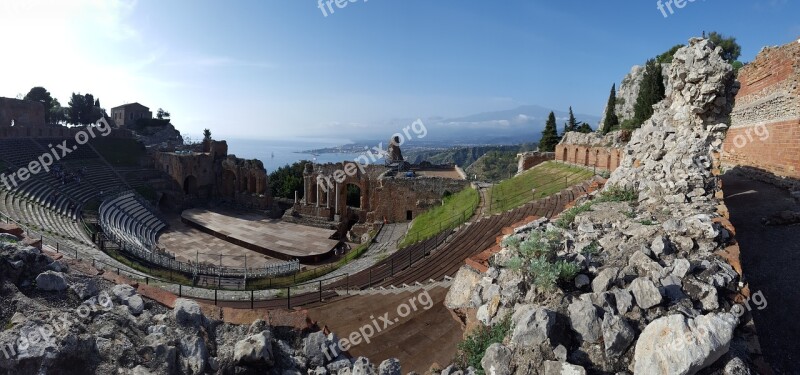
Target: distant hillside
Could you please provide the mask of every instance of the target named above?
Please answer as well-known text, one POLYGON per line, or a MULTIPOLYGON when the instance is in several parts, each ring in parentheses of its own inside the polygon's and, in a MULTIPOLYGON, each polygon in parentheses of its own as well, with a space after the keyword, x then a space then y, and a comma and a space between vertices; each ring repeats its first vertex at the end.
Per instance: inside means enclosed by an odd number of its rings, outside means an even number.
POLYGON ((489 152, 502 152, 515 154, 521 151, 526 151, 536 149, 536 144, 524 144, 526 145, 494 146, 482 146, 456 147, 445 150, 434 150, 412 151, 408 153, 407 160, 412 163, 415 164, 425 161, 435 164, 456 164, 465 169, 471 165, 477 160, 489 152))
POLYGON ((468 167, 465 171, 469 178, 489 182, 496 182, 513 177, 517 171, 517 161, 516 156, 519 151, 490 151, 482 156, 468 167))

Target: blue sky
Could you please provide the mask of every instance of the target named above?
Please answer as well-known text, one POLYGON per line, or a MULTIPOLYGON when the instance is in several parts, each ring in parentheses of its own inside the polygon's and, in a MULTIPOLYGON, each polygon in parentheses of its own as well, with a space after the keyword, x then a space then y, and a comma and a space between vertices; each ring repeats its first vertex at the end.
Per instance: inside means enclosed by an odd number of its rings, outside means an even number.
POLYGON ((0 26, 5 46, 0 62, 0 96, 13 97, 37 85, 46 87, 65 105, 72 91, 95 94, 106 109, 135 100, 154 109, 162 107, 172 112, 174 124, 184 133, 197 134, 209 127, 216 137, 260 138, 315 137, 357 138, 361 133, 396 132, 392 120, 462 116, 532 104, 562 110, 572 105, 578 113, 600 115, 612 83, 619 82, 630 67, 708 30, 735 36, 743 47, 742 61, 751 60, 763 46, 788 43, 800 37, 800 4, 786 0, 725 1, 719 0, 694 0, 665 18, 653 0, 621 1, 505 1, 357 0, 325 17, 316 0, 283 0, 245 1, 3 0, 0 6, 0 26))

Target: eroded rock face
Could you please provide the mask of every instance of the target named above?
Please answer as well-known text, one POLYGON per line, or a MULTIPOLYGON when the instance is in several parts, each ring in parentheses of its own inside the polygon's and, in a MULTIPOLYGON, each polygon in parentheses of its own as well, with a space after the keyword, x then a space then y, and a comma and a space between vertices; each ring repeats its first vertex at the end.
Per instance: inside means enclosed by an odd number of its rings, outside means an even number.
POLYGON ((401 365, 395 361, 386 361, 378 371, 365 357, 352 362, 340 354, 331 358, 324 354, 338 340, 333 334, 326 336, 321 332, 308 334, 292 330, 275 330, 263 321, 257 321, 248 327, 228 324, 205 317, 199 304, 189 299, 177 299, 173 310, 147 301, 131 285, 114 285, 105 280, 73 271, 57 272, 44 270, 54 262, 37 249, 13 244, 1 244, 0 251, 0 296, 16 303, 0 306, 0 325, 6 327, 0 334, 0 373, 37 374, 209 374, 259 373, 306 374, 310 368, 320 374, 375 374, 398 375, 401 365), (305 339, 308 344, 306 350, 299 344, 305 339), (25 293, 34 293, 38 298, 29 298, 25 293))
MULTIPOLYGON (((668 82, 666 99, 655 106, 655 115, 631 135, 621 167, 613 172, 603 190, 577 203, 595 201, 586 211, 578 214, 566 228, 557 227, 544 218, 522 226, 510 234, 519 241, 503 241, 506 246, 492 258, 493 270, 460 286, 461 291, 479 290, 492 284, 501 288, 490 293, 463 293, 464 299, 479 310, 511 311, 513 329, 504 343, 511 352, 511 366, 518 373, 555 374, 605 373, 690 374, 703 370, 721 374, 728 362, 719 360, 728 352, 738 322, 727 310, 734 303, 726 296, 739 291, 738 275, 713 253, 723 248, 732 235, 717 223, 716 178, 713 173, 712 156, 719 148, 736 87, 730 65, 719 56, 719 50, 706 40, 695 39, 676 53, 673 63, 665 70, 668 82), (537 246, 523 243, 530 238, 556 238, 555 249, 545 260, 572 263, 578 267, 574 279, 562 280, 545 293, 533 286, 542 280, 525 267, 505 268, 537 246), (504 296, 496 307, 486 294, 504 296), (596 202, 604 194, 612 194, 610 201, 596 202), (518 281, 504 282, 511 274, 518 281)), ((483 368, 505 369, 506 351, 496 347, 483 358, 483 368)), ((596 144, 602 137, 573 135, 574 141, 596 144)), ((538 258, 536 271, 547 275, 538 258)), ((482 322, 495 325, 498 317, 482 322)))
POLYGON ((646 327, 637 341, 635 353, 635 365, 634 372, 638 374, 693 374, 717 361, 724 354, 728 351, 738 319, 732 314, 725 313, 721 314, 714 313, 689 319, 681 315, 673 315, 655 320, 646 327))

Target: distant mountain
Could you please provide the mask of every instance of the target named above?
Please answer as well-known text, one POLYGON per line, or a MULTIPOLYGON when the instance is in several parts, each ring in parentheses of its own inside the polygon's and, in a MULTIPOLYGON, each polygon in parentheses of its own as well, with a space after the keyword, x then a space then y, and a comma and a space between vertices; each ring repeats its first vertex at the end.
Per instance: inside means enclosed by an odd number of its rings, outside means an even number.
MULTIPOLYGON (((455 118, 433 118, 426 120, 422 119, 429 131, 426 140, 433 141, 448 140, 455 143, 468 144, 515 144, 539 141, 548 116, 552 110, 556 115, 559 131, 563 129, 563 125, 568 119, 569 115, 567 111, 554 110, 535 105, 527 105, 508 110, 481 113, 455 118)), ((599 116, 580 114, 575 114, 578 121, 588 123, 594 127, 600 120, 599 116)))
POLYGON ((457 164, 463 168, 467 168, 484 155, 491 152, 506 152, 515 155, 521 151, 533 150, 537 146, 533 144, 520 145, 517 145, 460 147, 455 147, 445 150, 416 150, 406 153, 406 159, 413 164, 417 164, 426 161, 436 164, 457 164))

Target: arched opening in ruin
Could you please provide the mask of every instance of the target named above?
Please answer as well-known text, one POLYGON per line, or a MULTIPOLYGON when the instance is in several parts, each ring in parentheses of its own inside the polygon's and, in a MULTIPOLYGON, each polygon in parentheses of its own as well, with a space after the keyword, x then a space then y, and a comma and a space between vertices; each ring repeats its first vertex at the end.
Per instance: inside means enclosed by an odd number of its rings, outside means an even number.
POLYGON ((568 160, 568 149, 566 145, 561 147, 562 155, 562 161, 567 162, 568 160))
POLYGON ((361 208, 361 189, 359 186, 352 184, 348 184, 346 188, 346 202, 347 206, 355 208, 361 208))
POLYGON ((255 177, 251 177, 249 180, 248 192, 252 194, 256 194, 257 192, 257 180, 255 177))
POLYGON ((590 152, 589 154, 589 149, 586 149, 584 153, 584 164, 585 166, 589 166, 589 158, 590 152))
POLYGON ((197 187, 198 182, 196 177, 192 175, 191 175, 187 177, 186 177, 183 184, 183 189, 185 194, 190 195, 197 195, 198 191, 198 185, 197 187))
POLYGON ((222 176, 222 187, 221 192, 224 197, 229 198, 233 198, 235 195, 235 190, 236 181, 237 177, 236 177, 235 173, 229 170, 224 170, 222 176))

